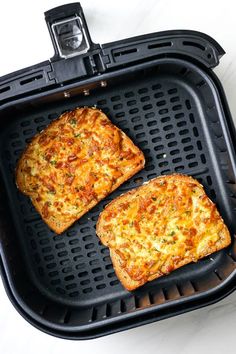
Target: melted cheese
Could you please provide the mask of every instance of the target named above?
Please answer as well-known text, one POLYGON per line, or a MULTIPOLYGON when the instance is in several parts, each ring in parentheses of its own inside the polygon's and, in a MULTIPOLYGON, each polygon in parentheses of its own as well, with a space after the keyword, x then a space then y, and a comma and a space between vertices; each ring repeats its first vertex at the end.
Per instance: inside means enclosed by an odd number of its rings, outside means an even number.
MULTIPOLYGON (((119 255, 121 266, 132 280, 138 281, 142 284, 161 275, 166 274, 182 265, 199 259, 223 247, 227 246, 230 242, 230 235, 214 204, 206 195, 203 188, 197 181, 190 177, 181 175, 171 175, 154 179, 139 188, 121 196, 109 204, 100 216, 97 232, 104 244, 119 255)), ((119 269, 117 273, 119 277, 119 269)))
POLYGON ((44 219, 53 230, 60 233, 103 198, 144 166, 144 157, 142 153, 123 132, 113 125, 105 115, 97 109, 79 108, 71 112, 66 113, 52 123, 42 132, 34 138, 23 154, 19 162, 16 175, 17 184, 21 191, 28 195, 44 219))

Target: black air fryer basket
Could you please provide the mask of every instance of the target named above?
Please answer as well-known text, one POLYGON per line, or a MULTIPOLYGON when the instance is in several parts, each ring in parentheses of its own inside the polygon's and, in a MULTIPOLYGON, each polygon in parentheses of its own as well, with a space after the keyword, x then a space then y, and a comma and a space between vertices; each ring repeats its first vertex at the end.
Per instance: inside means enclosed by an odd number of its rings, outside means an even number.
POLYGON ((212 70, 218 63, 224 52, 220 45, 207 35, 193 31, 171 31, 155 33, 102 45, 94 44, 91 40, 80 3, 75 3, 56 8, 45 13, 46 20, 55 50, 55 56, 50 60, 0 78, 0 217, 0 267, 6 291, 13 304, 25 319, 44 332, 64 338, 79 339, 93 338, 155 321, 195 309, 220 300, 234 290, 236 283, 236 241, 234 235, 236 227, 236 181, 235 132, 222 87, 212 70), (95 233, 95 227, 99 213, 107 203, 122 193, 133 188, 154 177, 175 172, 191 175, 202 183, 209 197, 215 202, 231 233, 233 245, 194 264, 190 264, 166 276, 153 281, 132 292, 124 290, 114 272, 107 248, 102 245, 95 233), (112 122, 124 131, 145 154, 146 162, 145 168, 101 202, 61 235, 54 234, 41 219, 28 198, 16 189, 14 173, 18 158, 31 138, 64 112, 79 106, 96 106, 108 115, 112 122))

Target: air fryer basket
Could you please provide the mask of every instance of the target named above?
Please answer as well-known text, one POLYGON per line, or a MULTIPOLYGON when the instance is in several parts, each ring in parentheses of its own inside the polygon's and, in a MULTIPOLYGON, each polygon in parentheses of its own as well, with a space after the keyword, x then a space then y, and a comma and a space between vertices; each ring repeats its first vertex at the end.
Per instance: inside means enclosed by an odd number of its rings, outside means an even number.
MULTIPOLYGON (((21 72, 4 77, 0 82, 0 97, 4 96, 0 113, 0 146, 1 205, 0 243, 2 276, 8 295, 19 312, 30 322, 45 332, 66 338, 80 339, 91 338, 133 327, 191 310, 219 300, 234 290, 236 253, 234 233, 236 226, 236 205, 234 129, 221 86, 210 68, 218 63, 218 57, 223 54, 222 48, 209 37, 198 33, 185 31, 179 32, 173 31, 149 36, 103 45, 100 55, 95 44, 95 57, 100 64, 99 55, 103 58, 103 64, 94 67, 101 72, 91 72, 86 55, 82 56, 84 66, 89 74, 79 79, 72 64, 68 76, 76 76, 64 83, 65 72, 56 77, 59 71, 69 65, 56 54, 51 63, 45 62, 21 72), (134 188, 154 177, 175 172, 189 174, 202 183, 208 195, 216 204, 232 235, 232 246, 203 259, 195 264, 190 264, 166 276, 153 281, 133 292, 124 291, 114 272, 107 248, 101 244, 95 232, 96 222, 99 214, 107 203, 125 191, 134 188), (41 219, 29 200, 15 189, 14 172, 18 158, 31 138, 62 113, 79 106, 96 106, 106 113, 113 123, 123 130, 145 154, 146 162, 145 168, 101 202, 61 235, 54 234, 41 219), (187 48, 172 53, 170 48, 181 42, 187 48), (154 54, 142 52, 144 43, 155 50, 154 54), (22 87, 14 92, 14 87, 22 87), (156 38, 155 47, 152 41, 156 38)), ((67 6, 53 10, 53 15, 67 10, 67 6)), ((73 63, 79 62, 80 58, 72 57, 73 63)))

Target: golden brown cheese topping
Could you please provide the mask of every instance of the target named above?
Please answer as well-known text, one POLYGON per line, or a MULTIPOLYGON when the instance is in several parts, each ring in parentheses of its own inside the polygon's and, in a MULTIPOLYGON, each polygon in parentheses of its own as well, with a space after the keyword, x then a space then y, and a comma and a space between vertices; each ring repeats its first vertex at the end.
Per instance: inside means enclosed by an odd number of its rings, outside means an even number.
POLYGON ((173 175, 156 178, 152 180, 135 190, 131 191, 111 202, 100 215, 97 230, 102 242, 110 248, 111 254, 117 274, 126 288, 131 290, 151 280, 168 273, 181 266, 190 262, 194 262, 207 255, 229 245, 230 241, 229 232, 214 204, 206 195, 203 188, 197 181, 190 177, 182 175, 173 175))
POLYGON ((60 233, 112 191, 142 168, 145 162, 143 154, 123 132, 111 123, 109 119, 99 109, 85 108, 78 108, 71 112, 63 114, 60 118, 51 123, 47 128, 33 139, 23 154, 18 164, 16 174, 16 181, 19 188, 22 192, 29 196, 44 220, 55 232, 60 233))

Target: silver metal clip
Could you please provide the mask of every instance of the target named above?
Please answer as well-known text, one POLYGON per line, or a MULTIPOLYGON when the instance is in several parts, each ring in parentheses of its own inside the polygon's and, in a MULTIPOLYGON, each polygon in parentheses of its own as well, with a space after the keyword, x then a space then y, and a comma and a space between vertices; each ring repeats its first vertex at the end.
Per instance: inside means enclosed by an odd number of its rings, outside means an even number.
POLYGON ((90 49, 89 41, 87 37, 86 32, 83 26, 81 19, 78 15, 73 16, 73 17, 53 23, 51 27, 55 40, 57 46, 58 52, 61 58, 69 58, 81 54, 85 53, 90 49))

